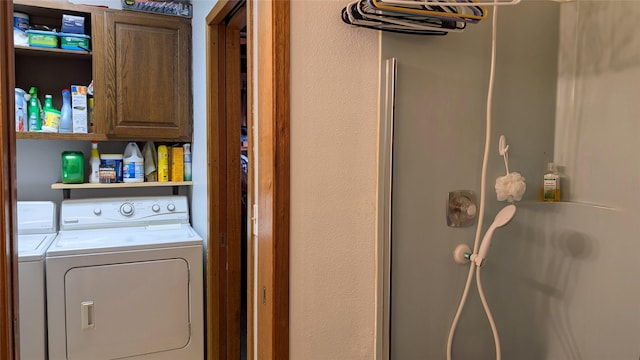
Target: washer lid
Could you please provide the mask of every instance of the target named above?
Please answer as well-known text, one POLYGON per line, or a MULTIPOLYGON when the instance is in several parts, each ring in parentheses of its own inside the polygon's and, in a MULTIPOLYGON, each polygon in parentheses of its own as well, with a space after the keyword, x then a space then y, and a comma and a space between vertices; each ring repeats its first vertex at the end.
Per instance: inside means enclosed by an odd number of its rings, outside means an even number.
POLYGON ((17 201, 17 222, 18 234, 33 234, 54 233, 57 231, 56 212, 56 204, 49 201, 17 201))
POLYGON ((63 230, 59 232, 57 237, 46 253, 48 257, 66 255, 121 251, 137 250, 162 247, 173 247, 193 245, 202 245, 202 239, 189 224, 170 224, 138 227, 74 230, 63 230))
POLYGON ((57 235, 53 233, 51 234, 36 234, 18 235, 18 256, 19 262, 28 261, 33 261, 42 260, 44 257, 47 249, 57 235))

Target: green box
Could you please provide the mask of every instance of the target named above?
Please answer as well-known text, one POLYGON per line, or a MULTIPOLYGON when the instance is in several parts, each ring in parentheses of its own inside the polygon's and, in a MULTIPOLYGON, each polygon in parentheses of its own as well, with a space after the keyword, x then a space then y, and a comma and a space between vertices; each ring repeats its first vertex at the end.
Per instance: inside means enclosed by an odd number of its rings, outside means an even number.
POLYGON ((27 30, 26 32, 28 36, 28 40, 29 46, 37 47, 54 48, 58 48, 58 37, 56 33, 49 31, 31 30, 27 30))
POLYGON ((90 36, 82 34, 64 33, 57 33, 60 38, 60 44, 62 49, 75 50, 81 50, 90 51, 89 42, 90 36))

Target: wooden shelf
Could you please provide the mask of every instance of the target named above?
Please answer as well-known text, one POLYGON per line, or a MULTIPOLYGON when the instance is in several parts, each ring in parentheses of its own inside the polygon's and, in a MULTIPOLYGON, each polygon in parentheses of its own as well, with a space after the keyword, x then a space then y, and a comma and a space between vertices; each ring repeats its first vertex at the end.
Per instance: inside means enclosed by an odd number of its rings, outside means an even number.
POLYGON ((192 181, 183 181, 179 182, 148 182, 126 183, 110 183, 106 184, 100 183, 87 183, 75 184, 55 183, 51 185, 51 189, 58 190, 63 190, 63 199, 70 199, 70 193, 72 189, 113 189, 136 188, 167 187, 173 187, 172 191, 174 195, 178 195, 178 190, 180 186, 189 186, 193 184, 192 181))
POLYGON ((14 49, 16 54, 23 54, 36 55, 47 56, 64 57, 85 58, 89 58, 93 55, 90 51, 72 50, 63 49, 59 48, 50 48, 36 47, 15 45, 14 49))
POLYGON ((87 183, 75 184, 55 183, 51 185, 51 189, 58 190, 85 189, 93 189, 116 188, 125 188, 148 187, 161 187, 184 186, 189 186, 194 183, 191 181, 182 181, 180 182, 151 182, 117 183, 87 183))
POLYGON ((16 138, 19 139, 46 140, 66 140, 89 141, 104 141, 108 140, 107 136, 104 134, 89 133, 85 134, 79 133, 64 133, 42 132, 16 132, 16 138))

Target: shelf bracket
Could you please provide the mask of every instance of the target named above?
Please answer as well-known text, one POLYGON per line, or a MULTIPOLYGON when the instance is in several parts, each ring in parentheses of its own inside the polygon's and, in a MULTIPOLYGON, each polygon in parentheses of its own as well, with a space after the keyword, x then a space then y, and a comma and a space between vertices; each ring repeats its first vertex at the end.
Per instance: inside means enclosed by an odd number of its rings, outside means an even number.
POLYGON ((63 199, 70 199, 70 197, 71 189, 63 189, 63 199))
POLYGON ((172 191, 173 195, 179 195, 179 186, 172 186, 172 191))

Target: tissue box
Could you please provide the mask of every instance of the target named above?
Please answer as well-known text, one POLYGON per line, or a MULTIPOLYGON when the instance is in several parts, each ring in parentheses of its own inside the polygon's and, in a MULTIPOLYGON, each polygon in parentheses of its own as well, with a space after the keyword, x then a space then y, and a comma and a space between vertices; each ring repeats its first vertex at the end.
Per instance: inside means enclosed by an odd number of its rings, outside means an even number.
POLYGON ((72 111, 73 129, 73 133, 88 133, 87 124, 87 87, 78 85, 71 85, 71 101, 72 111))

